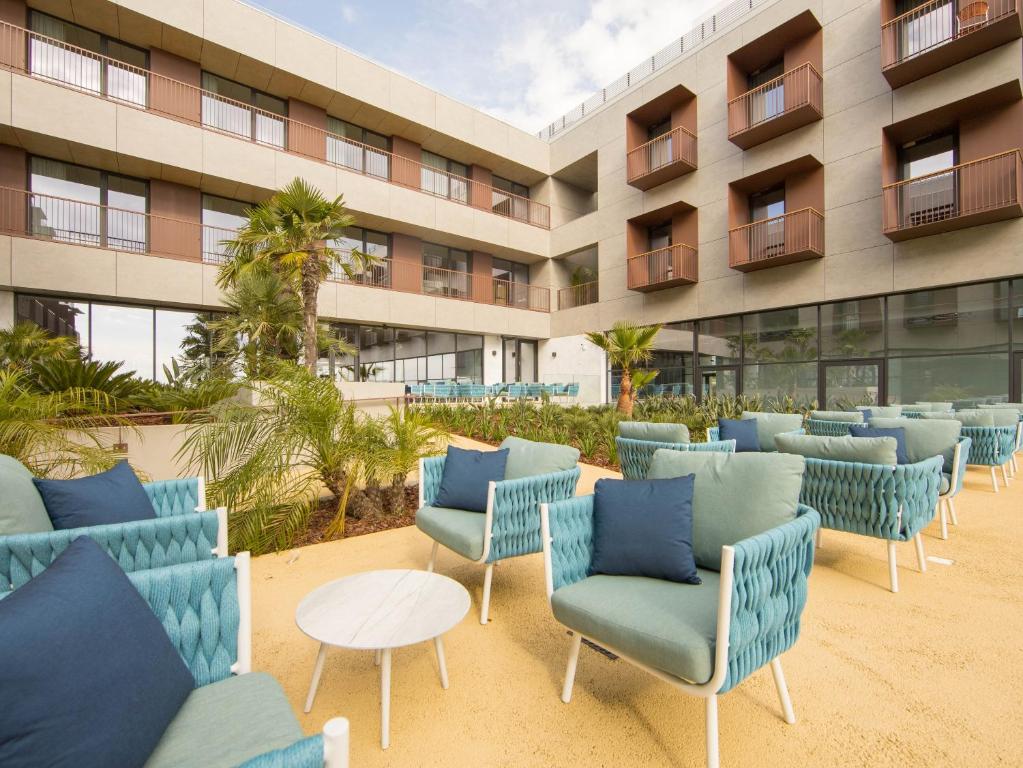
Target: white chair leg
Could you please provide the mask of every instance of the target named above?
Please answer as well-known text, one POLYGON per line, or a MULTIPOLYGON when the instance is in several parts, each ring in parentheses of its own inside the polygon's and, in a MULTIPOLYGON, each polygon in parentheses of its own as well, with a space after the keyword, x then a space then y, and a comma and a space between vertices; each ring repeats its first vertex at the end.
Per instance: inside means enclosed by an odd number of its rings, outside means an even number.
POLYGON ((887 541, 890 584, 890 590, 896 594, 899 590, 898 582, 897 565, 896 542, 887 541))
POLYGON ((1007 488, 1009 484, 1009 477, 1007 471, 1006 464, 1001 464, 1001 471, 1003 479, 1004 484, 1007 488))
POLYGON ((771 662, 771 667, 775 683, 786 723, 790 724, 794 724, 796 720, 789 693, 780 660, 780 657, 775 657, 771 662))
POLYGON ((379 649, 374 652, 374 666, 380 666, 382 657, 382 653, 379 649))
POLYGON ((706 698, 706 756, 707 768, 719 768, 718 718, 717 699, 716 695, 712 695, 706 698))
POLYGON ((918 532, 914 537, 914 540, 918 563, 918 566, 921 573, 926 573, 927 569, 926 564, 926 559, 922 534, 918 532))
POLYGON ((561 698, 564 703, 569 703, 571 700, 574 682, 581 645, 582 639, 582 635, 576 632, 573 635, 563 688, 561 698))
POLYGON ((321 642, 318 652, 314 667, 313 674, 305 703, 304 712, 309 713, 313 703, 320 679, 327 651, 327 644, 321 642))
POLYGON ((822 544, 822 528, 818 527, 816 533, 815 540, 816 548, 821 548, 822 544))
POLYGON ((957 515, 954 504, 953 497, 949 497, 946 501, 948 508, 949 513, 952 524, 958 526, 958 520, 957 515))
POLYGON ((448 675, 446 665, 445 655, 441 635, 434 638, 435 649, 438 662, 439 672, 442 689, 447 690, 449 686, 448 675))
POLYGON ((390 744, 390 702, 391 680, 391 649, 382 649, 381 676, 381 747, 386 750, 390 744))
POLYGON ((490 563, 486 567, 481 608, 480 624, 485 625, 488 623, 489 608, 494 564, 490 563))
POLYGON ((439 542, 434 541, 432 547, 430 558, 427 567, 427 571, 432 573, 434 570, 437 556, 439 548, 439 542))
POLYGON ((990 474, 994 493, 998 493, 999 491, 995 467, 991 465, 990 470, 990 474))
POLYGON ((940 523, 941 537, 944 541, 948 539, 947 513, 946 504, 946 499, 939 499, 938 504, 940 515, 940 523))

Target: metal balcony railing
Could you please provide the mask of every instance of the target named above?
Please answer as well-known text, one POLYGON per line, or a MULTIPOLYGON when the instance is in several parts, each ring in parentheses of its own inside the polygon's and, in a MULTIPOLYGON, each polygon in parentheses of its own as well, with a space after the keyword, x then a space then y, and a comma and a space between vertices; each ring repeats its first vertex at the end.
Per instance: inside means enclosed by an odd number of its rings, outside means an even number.
POLYGON ((0 66, 66 87, 163 116, 338 167, 547 229, 551 226, 549 206, 467 178, 425 165, 421 162, 336 135, 322 129, 202 89, 39 34, 5 22, 0 22, 0 66))
POLYGON ((954 166, 948 169, 883 186, 884 232, 889 233, 912 229, 947 221, 954 225, 955 220, 1020 206, 1023 201, 1023 158, 1018 148, 995 155, 954 166))
POLYGON ((882 69, 888 69, 957 39, 970 34, 1019 11, 1018 0, 933 0, 898 16, 882 25, 882 69))
POLYGON ((695 169, 697 162, 697 145, 696 136, 681 125, 664 134, 659 136, 628 152, 627 157, 627 178, 630 182, 667 166, 677 163, 683 163, 695 169))
POLYGON ((628 287, 633 290, 685 283, 698 282, 698 253, 696 248, 686 244, 675 244, 628 258, 627 272, 628 276, 628 287))
POLYGON ((781 264, 815 256, 824 256, 824 215, 813 208, 808 207, 776 217, 755 222, 731 229, 729 233, 729 267, 740 269, 752 266, 770 266, 774 263, 781 264))
POLYGON ((729 101, 728 106, 729 138, 737 136, 768 121, 775 119, 804 107, 809 107, 822 115, 823 97, 823 80, 821 75, 811 63, 804 63, 780 76, 749 91, 729 101))
POLYGON ((563 310, 597 303, 599 299, 598 280, 586 283, 559 289, 558 294, 558 309, 563 310))

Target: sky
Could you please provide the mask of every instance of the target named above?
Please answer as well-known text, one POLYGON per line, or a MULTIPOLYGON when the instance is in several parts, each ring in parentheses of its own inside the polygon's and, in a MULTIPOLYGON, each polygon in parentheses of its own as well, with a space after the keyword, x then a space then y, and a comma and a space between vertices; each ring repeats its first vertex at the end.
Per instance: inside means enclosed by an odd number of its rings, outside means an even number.
POLYGON ((719 5, 721 0, 435 0, 425 1, 403 0, 253 0, 253 3, 320 34, 451 97, 489 113, 527 131, 536 132, 686 32, 699 19, 719 5))

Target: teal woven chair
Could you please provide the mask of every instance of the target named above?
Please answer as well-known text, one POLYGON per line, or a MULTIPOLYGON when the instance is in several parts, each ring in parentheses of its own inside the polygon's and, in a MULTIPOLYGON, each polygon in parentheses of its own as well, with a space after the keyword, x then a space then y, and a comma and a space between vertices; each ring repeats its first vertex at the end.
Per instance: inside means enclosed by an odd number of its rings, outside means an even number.
POLYGON ((961 492, 972 445, 972 440, 968 437, 961 437, 956 445, 952 461, 952 470, 949 474, 943 471, 938 501, 940 514, 941 534, 943 539, 948 539, 948 524, 950 519, 953 525, 958 525, 958 519, 953 499, 961 492))
POLYGON ((803 460, 780 454, 702 454, 659 451, 650 470, 660 478, 695 473, 694 518, 704 514, 724 521, 722 526, 694 527, 694 551, 702 585, 679 584, 648 578, 589 574, 593 535, 593 495, 541 505, 547 595, 556 619, 573 632, 561 700, 570 703, 583 639, 592 642, 665 682, 706 701, 706 765, 711 768, 719 766, 717 699, 765 665, 770 665, 786 723, 796 722, 779 657, 797 640, 814 555, 813 538, 820 519, 815 510, 797 503, 803 460), (763 501, 765 496, 784 497, 782 522, 769 522, 763 501), (703 492, 702 483, 710 475, 731 475, 715 492, 703 492), (733 472, 727 465, 737 461, 733 472))
POLYGON ((972 439, 972 444, 968 461, 968 465, 987 467, 990 472, 992 488, 995 493, 999 492, 996 469, 1000 469, 1003 482, 1007 488, 1009 481, 1009 469, 1017 449, 1020 427, 1019 415, 1015 410, 1003 409, 961 410, 955 417, 963 422, 962 434, 972 439))
POLYGON ((0 595, 23 584, 44 569, 78 537, 85 535, 96 541, 128 572, 223 557, 228 554, 226 509, 207 510, 203 477, 143 483, 143 487, 154 507, 157 518, 130 522, 71 529, 37 531, 0 536, 0 595))
POLYGON ((566 396, 570 398, 577 398, 580 393, 580 384, 576 382, 567 385, 566 392, 566 396))
POLYGON ((1006 403, 979 404, 977 409, 1014 410, 1018 416, 1017 430, 1014 450, 1010 463, 1009 475, 1014 477, 1018 469, 1017 454, 1023 451, 1023 403, 1005 402, 1006 403))
POLYGON ((890 590, 898 593, 897 552, 897 542, 914 541, 920 572, 926 572, 926 560, 921 531, 934 518, 942 481, 942 456, 931 456, 913 464, 896 464, 896 440, 892 437, 869 438, 798 435, 780 435, 777 439, 779 450, 803 456, 807 462, 799 500, 819 511, 824 528, 887 540, 890 590))
MULTIPOLYGON (((805 431, 802 426, 803 419, 801 414, 750 412, 743 411, 741 419, 755 418, 757 422, 757 429, 761 452, 773 452, 777 450, 773 441, 777 434, 803 434, 805 431)), ((708 441, 720 441, 720 432, 719 427, 709 427, 707 431, 708 435, 708 441)))
POLYGON ((858 411, 812 411, 807 421, 806 433, 815 436, 839 436, 848 435, 850 424, 863 424, 863 414, 858 411))
POLYGON ((645 479, 654 454, 659 449, 683 451, 703 451, 735 453, 735 440, 695 443, 689 442, 688 428, 685 424, 623 421, 618 424, 619 434, 615 440, 619 463, 624 479, 645 479))
POLYGON ((440 544, 466 559, 486 566, 479 623, 487 625, 494 565, 504 559, 541 552, 539 505, 545 502, 572 498, 581 472, 578 466, 579 451, 569 446, 540 443, 509 437, 500 446, 510 450, 506 475, 513 478, 489 483, 486 513, 432 506, 440 487, 446 456, 421 459, 419 466, 420 490, 416 526, 434 541, 427 570, 433 572, 440 544), (530 476, 527 467, 562 467, 530 476))

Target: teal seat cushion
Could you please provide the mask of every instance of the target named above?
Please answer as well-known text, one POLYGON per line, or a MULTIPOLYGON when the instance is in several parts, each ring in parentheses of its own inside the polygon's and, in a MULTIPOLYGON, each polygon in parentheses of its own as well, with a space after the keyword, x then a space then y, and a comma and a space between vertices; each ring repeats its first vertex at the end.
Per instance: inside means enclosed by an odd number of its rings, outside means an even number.
POLYGON ((11 456, 0 454, 0 536, 27 533, 50 532, 53 527, 41 497, 33 482, 33 475, 21 462, 11 456))
POLYGON ((604 643, 633 660, 696 684, 706 683, 713 675, 719 586, 720 575, 715 571, 698 569, 701 585, 683 584, 642 577, 595 575, 555 591, 550 600, 554 616, 561 623, 600 644, 604 643))
POLYGON ((857 411, 861 411, 869 410, 872 417, 895 418, 902 416, 902 405, 884 406, 878 406, 857 406, 857 411))
POLYGON ((811 411, 810 418, 815 420, 856 423, 862 423, 864 419, 863 413, 859 411, 821 411, 816 410, 811 411))
POLYGON ((942 472, 939 487, 939 494, 943 495, 947 493, 951 486, 951 475, 948 473, 942 472))
MULTIPOLYGON (((994 426, 994 414, 998 411, 975 409, 958 410, 955 414, 955 419, 959 421, 964 427, 985 426, 994 426)), ((1015 421, 1015 412, 1012 412, 1015 421)), ((933 414, 925 414, 925 416, 930 416, 933 414)))
POLYGON ((951 419, 919 419, 901 418, 895 419, 873 418, 869 421, 871 426, 883 428, 904 428, 905 432, 907 455, 910 463, 917 463, 939 455, 943 457, 945 471, 950 472, 952 468, 953 453, 960 436, 962 426, 959 421, 951 419))
POLYGON ((303 738, 303 733, 289 702, 277 681, 266 673, 247 673, 197 688, 190 694, 146 763, 145 768, 191 768, 200 764, 205 768, 232 768, 257 755, 287 746, 303 738))
POLYGON ((515 479, 573 469, 576 467, 580 454, 579 450, 571 446, 548 443, 535 442, 515 437, 508 437, 501 443, 500 448, 508 448, 509 452, 505 470, 505 479, 515 479))
POLYGON ((809 458, 868 464, 895 466, 897 462, 897 440, 892 437, 817 436, 794 434, 778 434, 775 439, 780 452, 794 454, 809 458))
POLYGON ((486 516, 477 512, 439 507, 428 506, 420 509, 416 514, 416 526, 434 540, 455 552, 471 560, 478 560, 482 557, 486 516))
POLYGON ((652 442, 679 443, 690 443, 690 437, 688 428, 685 424, 627 421, 623 421, 618 423, 618 434, 624 438, 652 442))
POLYGON ((647 479, 660 479, 694 474, 693 515, 693 551, 698 567, 719 570, 722 546, 729 545, 795 519, 805 464, 804 457, 782 453, 750 453, 683 452, 666 449, 655 450, 648 472, 647 479))
POLYGON ((756 419, 761 451, 771 452, 777 450, 774 440, 775 435, 784 432, 794 431, 802 428, 803 418, 802 414, 793 414, 758 412, 748 412, 744 411, 741 419, 756 419))

